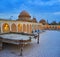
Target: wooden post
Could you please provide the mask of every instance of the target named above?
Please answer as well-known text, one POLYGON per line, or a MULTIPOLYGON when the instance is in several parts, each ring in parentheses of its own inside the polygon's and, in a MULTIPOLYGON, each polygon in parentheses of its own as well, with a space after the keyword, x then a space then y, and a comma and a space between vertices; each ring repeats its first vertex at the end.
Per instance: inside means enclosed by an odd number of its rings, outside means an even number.
POLYGON ((0 36, 0 50, 2 50, 2 38, 0 36))
POLYGON ((39 44, 39 32, 38 35, 37 44, 39 44))
POLYGON ((23 47, 21 47, 20 57, 21 56, 23 56, 23 47))
POLYGON ((20 56, 23 56, 23 40, 21 40, 20 43, 20 56))

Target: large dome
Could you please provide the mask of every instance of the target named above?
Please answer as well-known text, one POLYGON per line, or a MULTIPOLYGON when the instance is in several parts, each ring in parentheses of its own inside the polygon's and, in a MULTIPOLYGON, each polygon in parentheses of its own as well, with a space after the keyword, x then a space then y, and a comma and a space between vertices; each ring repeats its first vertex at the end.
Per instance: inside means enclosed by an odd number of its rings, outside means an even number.
POLYGON ((24 11, 22 11, 19 16, 20 17, 31 17, 28 12, 24 11))
POLYGON ((18 17, 18 20, 23 21, 31 21, 31 17, 28 12, 26 12, 25 10, 21 12, 18 17))

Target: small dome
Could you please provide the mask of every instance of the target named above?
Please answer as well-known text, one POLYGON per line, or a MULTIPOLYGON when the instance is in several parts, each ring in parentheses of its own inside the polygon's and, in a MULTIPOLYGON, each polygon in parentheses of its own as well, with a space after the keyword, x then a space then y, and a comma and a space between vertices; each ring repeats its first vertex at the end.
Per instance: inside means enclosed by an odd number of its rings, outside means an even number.
POLYGON ((32 21, 37 23, 37 22, 36 18, 33 17, 32 21))
POLYGON ((42 19, 38 22, 41 23, 44 25, 48 23, 43 19, 42 19))
POLYGON ((42 19, 38 22, 41 23, 45 23, 47 22, 43 19, 42 19))
POLYGON ((28 12, 24 11, 22 11, 19 16, 20 17, 31 17, 28 12))

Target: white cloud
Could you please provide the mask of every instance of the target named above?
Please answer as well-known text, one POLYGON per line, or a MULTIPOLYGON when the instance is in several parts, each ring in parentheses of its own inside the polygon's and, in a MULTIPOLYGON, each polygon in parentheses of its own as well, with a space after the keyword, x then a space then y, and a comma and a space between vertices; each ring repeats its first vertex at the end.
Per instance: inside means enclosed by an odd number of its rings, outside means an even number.
POLYGON ((49 13, 51 12, 47 12, 45 13, 39 13, 43 15, 43 14, 46 15, 46 14, 49 15, 60 15, 60 12, 53 12, 49 13))
POLYGON ((60 12, 55 12, 52 14, 56 15, 60 15, 60 12))
POLYGON ((44 2, 45 1, 39 0, 28 0, 29 5, 30 4, 37 5, 43 5, 41 6, 46 5, 47 5, 51 6, 57 3, 60 3, 60 0, 52 0, 44 2))

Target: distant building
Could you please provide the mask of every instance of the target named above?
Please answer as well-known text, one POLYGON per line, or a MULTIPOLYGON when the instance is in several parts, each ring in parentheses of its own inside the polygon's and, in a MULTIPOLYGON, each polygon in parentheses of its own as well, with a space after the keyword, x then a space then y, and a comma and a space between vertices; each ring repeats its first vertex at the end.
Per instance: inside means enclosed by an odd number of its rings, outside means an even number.
POLYGON ((48 24, 47 23, 44 19, 42 19, 38 22, 41 23, 44 25, 48 24))

